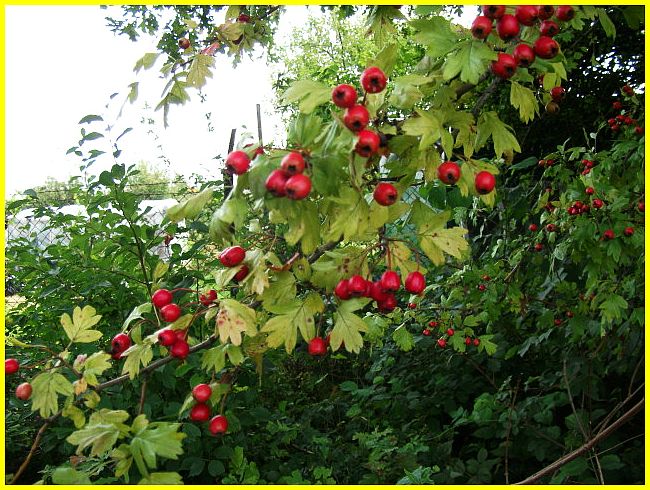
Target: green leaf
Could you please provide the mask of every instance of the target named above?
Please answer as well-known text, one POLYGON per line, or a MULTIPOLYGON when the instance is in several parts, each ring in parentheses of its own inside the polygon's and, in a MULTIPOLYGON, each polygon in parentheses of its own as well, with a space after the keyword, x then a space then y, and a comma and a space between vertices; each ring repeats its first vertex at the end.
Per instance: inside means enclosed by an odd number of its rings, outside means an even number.
POLYGON ((273 275, 269 288, 265 289, 261 297, 263 303, 263 307, 267 310, 274 305, 279 304, 289 303, 295 298, 297 290, 295 277, 290 271, 284 271, 273 275))
POLYGON ((233 232, 231 225, 234 225, 235 230, 243 225, 248 209, 245 199, 230 197, 213 214, 209 227, 210 238, 218 243, 225 243, 229 242, 232 236, 233 232))
POLYGON ((521 152, 521 149, 512 131, 512 128, 501 121, 496 112, 490 111, 482 113, 479 118, 477 128, 477 134, 476 149, 480 148, 487 142, 488 138, 492 137, 495 153, 498 158, 505 153, 513 151, 521 152))
POLYGON ((135 434, 130 443, 130 447, 133 459, 141 474, 147 475, 149 471, 157 467, 157 458, 177 459, 183 452, 181 441, 186 437, 186 433, 178 432, 182 424, 177 423, 155 422, 150 424, 146 423, 141 423, 140 421, 146 422, 145 415, 141 415, 134 421, 133 428, 135 434))
POLYGON ((62 416, 70 419, 74 424, 77 429, 81 428, 85 425, 86 421, 85 416, 83 411, 74 405, 70 404, 63 408, 62 416))
MULTIPOLYGON (((369 213, 369 206, 363 195, 359 192, 351 187, 346 187, 340 190, 340 196, 330 198, 330 207, 327 214, 328 216, 324 224, 326 229, 324 233, 327 240, 336 241, 343 237, 347 241, 351 241, 357 239, 364 239, 369 231, 370 216, 369 213)), ((373 234, 376 230, 372 230, 373 234)))
POLYGON ((187 84, 196 88, 202 88, 206 83, 208 78, 212 77, 211 69, 214 64, 214 57, 202 54, 197 54, 192 61, 186 80, 187 84))
POLYGON ((134 70, 137 74, 142 68, 147 69, 151 68, 155 63, 160 53, 147 53, 137 61, 134 67, 134 70))
POLYGON ((538 112, 538 105, 534 93, 528 88, 521 85, 513 81, 511 82, 510 103, 519 110, 520 119, 526 123, 532 120, 538 112))
POLYGON ((61 323, 70 341, 74 343, 89 343, 98 340, 102 335, 101 331, 91 329, 91 327, 97 324, 101 320, 101 315, 96 315, 96 310, 87 304, 83 309, 74 307, 72 320, 66 312, 61 317, 61 323))
POLYGON ((408 351, 412 349, 415 345, 412 334, 406 329, 405 325, 401 325, 395 329, 392 335, 392 338, 395 342, 398 347, 403 351, 408 351))
POLYGON ((232 299, 223 299, 220 303, 220 308, 216 318, 217 328, 221 343, 225 344, 229 341, 235 345, 241 345, 242 339, 242 333, 252 336, 257 335, 256 323, 256 312, 252 309, 232 299))
POLYGON ((89 456, 99 456, 111 450, 119 438, 124 437, 129 431, 129 427, 123 423, 130 417, 125 411, 112 411, 104 409, 92 414, 88 423, 85 428, 75 431, 66 438, 66 441, 77 447, 76 454, 81 454, 86 448, 91 447, 89 456))
POLYGON ((389 100, 391 104, 399 108, 403 108, 410 109, 425 96, 418 87, 431 82, 432 78, 414 74, 398 77, 392 81, 393 89, 389 100))
POLYGON ((627 301, 622 296, 615 294, 610 294, 599 306, 599 308, 602 312, 603 320, 609 323, 611 323, 616 320, 620 320, 628 306, 627 301))
POLYGON ((287 104, 298 103, 299 110, 303 113, 308 114, 314 111, 318 106, 331 100, 332 88, 320 82, 311 80, 303 80, 292 83, 282 96, 282 100, 287 104))
POLYGON ((149 341, 145 341, 145 343, 133 345, 122 354, 122 358, 127 358, 123 365, 122 374, 128 374, 131 380, 136 377, 140 370, 140 366, 145 367, 150 363, 153 358, 153 352, 151 343, 149 341))
POLYGON ((182 203, 177 204, 167 209, 166 215, 172 222, 177 223, 185 219, 190 219, 198 216, 205 206, 211 199, 214 191, 210 188, 207 188, 198 194, 188 199, 182 203))
POLYGON ((84 124, 99 121, 103 121, 102 117, 98 115, 86 115, 80 120, 78 124, 84 124))
POLYGON ((479 337, 480 341, 479 348, 479 352, 485 350, 487 354, 491 356, 495 354, 497 350, 498 345, 494 343, 490 340, 495 336, 493 335, 484 335, 479 337))
POLYGON ((435 143, 441 136, 443 129, 441 122, 431 111, 425 111, 416 109, 416 113, 420 116, 406 119, 402 127, 404 134, 412 136, 420 137, 419 149, 424 150, 435 143))
POLYGON ((58 411, 58 393, 66 397, 73 395, 73 385, 62 375, 55 372, 43 372, 35 377, 31 382, 32 388, 32 411, 39 410, 40 416, 46 418, 52 415, 58 411))
POLYGON ((616 38, 616 28, 614 24, 604 9, 598 9, 598 17, 602 27, 607 37, 616 38))
POLYGON ((426 271, 423 267, 419 266, 416 261, 411 260, 412 253, 410 248, 405 243, 396 241, 388 241, 388 247, 393 268, 397 267, 404 279, 411 272, 418 270, 424 274, 426 271))
POLYGON ((155 282, 162 278, 167 272, 169 269, 169 264, 165 262, 161 261, 159 261, 156 265, 153 272, 152 277, 152 281, 155 282))
POLYGON ((123 323, 122 328, 123 331, 129 326, 131 322, 137 319, 142 319, 144 313, 150 313, 152 310, 152 302, 148 302, 138 306, 134 308, 126 319, 123 323))
POLYGON ((413 38, 416 42, 425 46, 427 55, 433 58, 438 58, 445 55, 457 46, 458 40, 458 35, 452 31, 450 23, 447 19, 439 16, 435 16, 428 19, 418 19, 410 22, 411 26, 415 29, 416 33, 413 38))
POLYGON ((338 350, 344 342, 345 348, 348 352, 359 353, 364 341, 359 332, 366 332, 368 328, 367 324, 353 312, 364 307, 370 300, 366 298, 359 298, 345 301, 341 303, 334 315, 334 327, 331 332, 330 341, 330 345, 333 351, 338 350))
POLYGON ((87 383, 92 386, 99 385, 97 377, 107 370, 111 368, 110 358, 111 358, 110 354, 103 352, 96 352, 87 358, 80 367, 81 372, 83 372, 83 376, 87 383))
POLYGON ((413 206, 412 214, 410 220, 417 226, 418 230, 417 236, 421 247, 424 252, 435 265, 441 265, 445 263, 444 252, 458 259, 462 259, 462 253, 468 250, 469 246, 464 236, 467 232, 465 228, 456 227, 449 229, 445 229, 444 227, 450 216, 450 212, 436 213, 429 208, 421 204, 413 206))
POLYGON ((398 57, 398 48, 397 44, 393 43, 386 46, 378 53, 375 59, 368 62, 367 67, 375 66, 379 68, 384 72, 387 77, 390 77, 398 57))
POLYGON ((273 348, 278 347, 284 344, 287 353, 291 353, 295 348, 297 341, 297 334, 299 330, 303 339, 307 342, 315 336, 315 324, 313 316, 317 313, 321 313, 324 309, 324 304, 318 293, 311 293, 303 300, 296 299, 289 303, 276 305, 268 308, 272 313, 280 313, 279 315, 268 320, 261 330, 263 332, 269 334, 266 340, 268 346, 273 348))
POLYGON ((459 43, 457 51, 447 56, 443 68, 443 79, 450 80, 460 74, 460 79, 464 82, 474 84, 478 84, 480 76, 487 71, 489 62, 497 58, 497 53, 486 44, 477 40, 470 40, 459 43))
POLYGON ((156 473, 152 473, 145 477, 141 479, 138 483, 140 485, 183 485, 183 481, 181 475, 175 472, 160 472, 156 473))
POLYGON ((52 475, 52 482, 57 485, 90 485, 91 482, 88 476, 84 473, 72 468, 59 467, 55 469, 52 475))

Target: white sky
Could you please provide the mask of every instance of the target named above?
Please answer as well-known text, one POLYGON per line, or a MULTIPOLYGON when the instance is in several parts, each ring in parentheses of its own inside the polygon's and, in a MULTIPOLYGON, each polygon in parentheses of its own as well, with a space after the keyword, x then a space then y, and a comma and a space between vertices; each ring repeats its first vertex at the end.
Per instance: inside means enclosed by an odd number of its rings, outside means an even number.
MULTIPOLYGON (((203 88, 208 100, 200 104, 197 91, 191 91, 191 100, 184 106, 171 106, 168 129, 163 128, 161 111, 152 111, 160 99, 166 81, 159 78, 155 68, 135 75, 133 65, 145 52, 155 52, 156 39, 142 37, 134 44, 125 36, 116 36, 108 28, 104 19, 112 10, 103 10, 96 6, 6 6, 6 115, 5 196, 42 184, 49 177, 64 181, 80 172, 81 158, 64 153, 80 139, 79 119, 88 114, 101 114, 107 123, 116 123, 111 135, 116 138, 127 126, 134 129, 119 141, 122 163, 146 162, 165 169, 161 155, 169 160, 169 175, 199 173, 203 175, 217 175, 215 155, 225 155, 232 127, 238 129, 238 136, 242 134, 242 125, 256 135, 256 103, 262 103, 263 139, 267 142, 283 130, 279 115, 274 113, 270 69, 260 60, 246 59, 234 70, 230 58, 218 54, 213 78, 203 88), (126 104, 121 119, 114 120, 128 92, 127 85, 135 81, 140 81, 139 98, 133 105, 126 104), (213 133, 207 130, 206 112, 212 112, 213 133), (141 124, 143 116, 155 119, 155 126, 141 124), (25 25, 39 35, 25 35, 25 25), (110 94, 119 92, 107 110, 110 94)), ((308 11, 318 12, 318 7, 288 6, 278 29, 279 42, 288 37, 293 27, 303 23, 308 11)), ((96 174, 115 163, 111 158, 100 158, 92 171, 96 174)), ((104 143, 104 150, 110 153, 110 143, 108 138, 91 142, 93 149, 104 143)))

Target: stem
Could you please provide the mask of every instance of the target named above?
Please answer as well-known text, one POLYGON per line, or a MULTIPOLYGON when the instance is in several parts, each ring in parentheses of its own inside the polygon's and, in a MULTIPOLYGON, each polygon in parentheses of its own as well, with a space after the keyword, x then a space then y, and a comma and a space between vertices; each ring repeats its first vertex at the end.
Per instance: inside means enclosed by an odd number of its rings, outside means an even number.
POLYGON ((142 414, 144 409, 144 405, 146 397, 146 391, 148 378, 149 377, 145 376, 142 383, 141 390, 141 394, 140 398, 138 414, 142 414))

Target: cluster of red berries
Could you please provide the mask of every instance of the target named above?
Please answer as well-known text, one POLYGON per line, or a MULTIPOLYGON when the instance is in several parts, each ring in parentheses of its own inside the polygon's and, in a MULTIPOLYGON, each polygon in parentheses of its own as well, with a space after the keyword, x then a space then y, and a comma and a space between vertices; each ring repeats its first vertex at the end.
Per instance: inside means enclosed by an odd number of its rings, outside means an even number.
MULTIPOLYGON (((386 313, 393 311, 397 306, 397 300, 394 293, 399 291, 401 284, 401 280, 399 274, 395 271, 387 269, 377 281, 369 281, 359 275, 354 275, 348 279, 341 279, 334 289, 334 293, 340 300, 347 300, 353 297, 367 297, 375 300, 380 311, 386 313)), ((412 294, 420 294, 424 291, 426 284, 423 274, 417 271, 408 274, 404 283, 405 290, 412 294)))
MULTIPOLYGON (((623 103, 617 100, 612 103, 612 108, 618 113, 613 117, 608 119, 607 123, 611 131, 616 133, 620 131, 622 126, 634 126, 634 132, 639 135, 644 134, 644 128, 637 124, 637 120, 628 115, 623 113, 623 103)), ((626 84, 622 90, 626 95, 630 96, 634 95, 634 90, 626 84)))
MULTIPOLYGON (((211 411, 210 408, 206 402, 209 400, 212 394, 212 388, 207 384, 199 384, 193 388, 192 395, 196 403, 191 410, 189 415, 191 420, 195 422, 204 422, 209 420, 211 415, 211 411)), ((228 428, 228 421, 226 417, 222 415, 217 415, 211 419, 209 425, 209 430, 213 435, 225 433, 228 428)))
MULTIPOLYGON (((186 340, 187 330, 174 330, 167 328, 160 331, 158 335, 159 343, 164 346, 170 348, 170 355, 175 358, 184 359, 189 355, 189 345, 186 340)), ((152 302, 155 307, 158 308, 162 319, 167 322, 172 323, 180 317, 181 313, 180 307, 172 302, 172 293, 166 289, 158 289, 152 296, 152 302)))
POLYGON ((265 184, 266 190, 276 197, 287 197, 294 200, 301 200, 307 197, 311 190, 312 185, 310 176, 303 174, 306 167, 306 163, 302 154, 293 150, 285 156, 281 162, 281 168, 271 172, 266 180, 265 184))
POLYGON ((555 13, 556 20, 567 21, 572 19, 575 15, 575 10, 570 6, 560 6, 556 9, 551 5, 542 6, 522 5, 515 8, 514 15, 506 13, 506 5, 483 5, 482 10, 483 15, 479 15, 474 21, 471 28, 472 35, 478 39, 486 39, 493 30, 493 21, 496 21, 496 32, 500 39, 507 42, 519 39, 521 26, 532 27, 540 20, 539 30, 540 35, 532 46, 524 42, 520 42, 514 47, 512 54, 506 53, 498 53, 498 57, 491 65, 492 72, 498 77, 508 79, 514 75, 518 66, 526 68, 531 66, 537 56, 543 59, 552 59, 558 54, 560 46, 553 38, 560 30, 558 24, 551 19, 555 13))
MULTIPOLYGON (((448 338, 454 335, 455 331, 452 327, 448 327, 445 331, 442 337, 439 338, 435 343, 441 348, 445 348, 447 344, 448 338)), ((439 322, 435 321, 430 321, 429 326, 430 328, 426 328, 422 331, 422 335, 427 336, 431 336, 432 334, 431 328, 434 328, 439 326, 439 322)), ((465 337, 465 345, 468 346, 472 345, 476 346, 480 346, 480 340, 477 338, 465 337)), ((441 329, 445 327, 441 325, 441 329)))
POLYGON ((542 167, 548 167, 553 166, 553 165, 555 162, 555 160, 551 159, 541 159, 538 161, 538 165, 542 167))
POLYGON ((584 167, 584 168, 581 172, 582 175, 586 175, 590 173, 592 168, 597 164, 593 161, 588 159, 583 159, 582 158, 581 163, 584 167))
MULTIPOLYGON (((487 288, 485 284, 481 283, 477 285, 477 289, 481 292, 484 292, 486 289, 487 288)), ((483 275, 482 277, 482 281, 485 282, 489 282, 491 279, 492 278, 488 275, 483 275)))
MULTIPOLYGON (((437 172, 439 180, 440 180, 447 185, 453 185, 457 183, 461 175, 461 170, 458 164, 451 161, 447 161, 438 166, 437 172)), ((482 195, 489 194, 494 188, 496 184, 496 179, 494 175, 486 171, 481 171, 476 174, 475 179, 475 188, 478 194, 482 195)))
MULTIPOLYGON (((17 398, 24 401, 28 400, 31 396, 32 392, 32 387, 29 382, 25 382, 18 385, 16 389, 15 394, 17 398)), ((18 372, 20 368, 19 363, 17 359, 10 358, 5 360, 5 375, 12 375, 18 372)))

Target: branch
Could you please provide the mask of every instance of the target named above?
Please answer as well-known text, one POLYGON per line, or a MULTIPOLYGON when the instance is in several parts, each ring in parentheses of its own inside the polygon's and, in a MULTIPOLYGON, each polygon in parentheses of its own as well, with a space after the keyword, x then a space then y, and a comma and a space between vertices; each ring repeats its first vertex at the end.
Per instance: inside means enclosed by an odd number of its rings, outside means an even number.
POLYGON ((54 421, 57 418, 61 415, 62 411, 58 412, 46 420, 39 430, 35 438, 33 443, 27 456, 9 483, 11 485, 16 484, 17 480, 21 477, 24 472, 29 464, 38 447, 41 440, 46 430, 54 421))
POLYGON ((607 428, 602 430, 593 438, 577 449, 562 457, 536 473, 525 479, 515 484, 525 485, 534 483, 546 476, 556 471, 564 465, 575 459, 590 450, 600 442, 627 422, 643 408, 645 399, 643 398, 615 422, 607 428))

